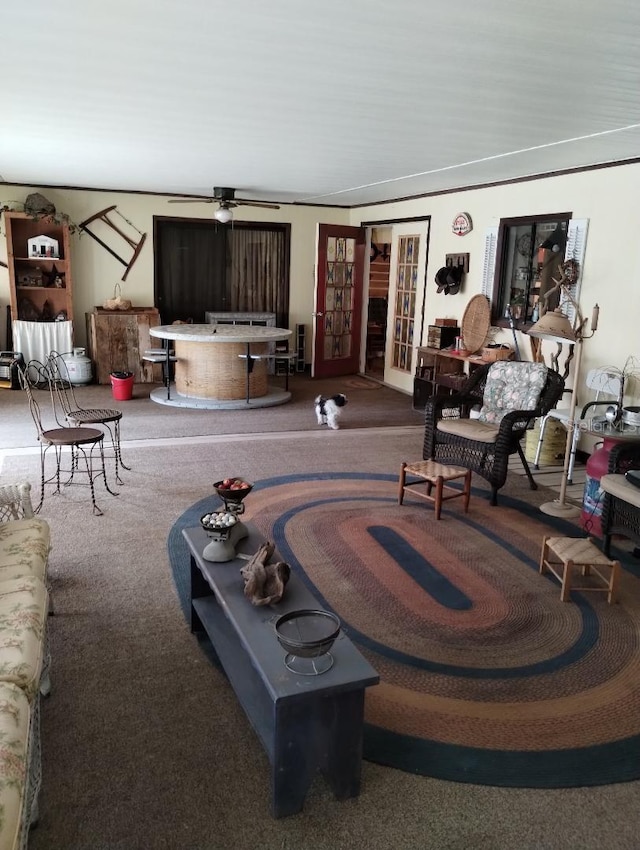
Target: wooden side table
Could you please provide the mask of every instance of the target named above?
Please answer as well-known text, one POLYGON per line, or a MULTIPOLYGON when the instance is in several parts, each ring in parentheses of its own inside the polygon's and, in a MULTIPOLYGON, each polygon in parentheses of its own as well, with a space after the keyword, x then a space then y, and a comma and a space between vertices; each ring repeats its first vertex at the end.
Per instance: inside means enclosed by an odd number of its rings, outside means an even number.
POLYGON ((443 501, 460 497, 464 497, 464 512, 468 512, 471 488, 471 471, 460 467, 443 465, 432 460, 426 460, 413 463, 402 462, 400 473, 398 497, 398 504, 402 506, 405 491, 411 490, 415 495, 425 499, 435 505, 435 518, 439 521, 443 501), (464 478, 464 485, 462 490, 447 487, 445 483, 459 478, 464 478), (414 475, 422 480, 418 482, 406 483, 406 474, 414 475), (422 482, 426 480, 426 493, 413 489, 422 482), (435 485, 435 495, 432 495, 432 490, 435 485))
POLYGON ((561 601, 568 602, 571 588, 585 592, 603 592, 607 594, 607 600, 610 605, 616 601, 620 570, 620 561, 610 560, 593 542, 591 538, 550 537, 544 536, 539 571, 543 575, 548 569, 561 583, 561 601), (585 584, 575 585, 573 581, 575 572, 574 568, 579 568, 583 577, 591 576, 592 572, 600 579, 601 584, 585 584), (601 570, 608 570, 606 574, 601 570))

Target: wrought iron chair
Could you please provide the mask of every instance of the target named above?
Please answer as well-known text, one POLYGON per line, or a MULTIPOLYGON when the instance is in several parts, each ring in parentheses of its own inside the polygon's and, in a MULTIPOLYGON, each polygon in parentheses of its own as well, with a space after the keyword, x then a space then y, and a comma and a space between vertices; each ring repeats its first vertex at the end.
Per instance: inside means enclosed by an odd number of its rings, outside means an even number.
POLYGON ((425 405, 425 426, 423 458, 472 470, 489 482, 491 486, 490 504, 497 505, 497 492, 506 482, 510 455, 518 453, 532 489, 537 489, 521 445, 521 439, 535 418, 545 415, 558 401, 564 389, 564 379, 559 373, 539 363, 500 361, 477 367, 457 394, 446 397, 433 396, 425 405), (470 411, 475 407, 481 407, 479 419, 470 418, 470 411))
POLYGON ((68 368, 63 356, 55 352, 51 352, 47 363, 66 421, 77 426, 81 426, 97 424, 104 425, 110 436, 114 457, 116 483, 121 485, 125 482, 120 479, 119 470, 120 466, 128 471, 132 469, 124 463, 122 459, 120 439, 120 422, 123 413, 118 409, 102 408, 82 408, 76 398, 73 384, 70 379, 68 368))
POLYGON ((27 396, 30 412, 36 427, 37 437, 40 444, 41 476, 40 500, 33 512, 38 513, 43 504, 45 492, 45 484, 55 480, 57 493, 61 493, 61 483, 68 485, 72 484, 76 475, 86 473, 91 494, 92 507, 94 515, 103 515, 96 502, 94 481, 97 476, 102 475, 105 487, 110 494, 117 495, 109 487, 106 474, 104 450, 104 432, 94 428, 68 426, 63 423, 64 413, 59 410, 57 396, 49 370, 48 365, 32 360, 19 372, 21 385, 27 396), (36 394, 44 389, 47 393, 51 404, 51 415, 55 423, 55 427, 45 428, 36 394), (55 473, 48 478, 46 476, 46 456, 50 449, 54 449, 55 461, 55 473), (69 449, 70 467, 67 471, 63 469, 62 462, 65 448, 69 449), (69 473, 67 480, 62 482, 62 476, 65 471, 69 473), (99 460, 98 470, 94 467, 99 460))

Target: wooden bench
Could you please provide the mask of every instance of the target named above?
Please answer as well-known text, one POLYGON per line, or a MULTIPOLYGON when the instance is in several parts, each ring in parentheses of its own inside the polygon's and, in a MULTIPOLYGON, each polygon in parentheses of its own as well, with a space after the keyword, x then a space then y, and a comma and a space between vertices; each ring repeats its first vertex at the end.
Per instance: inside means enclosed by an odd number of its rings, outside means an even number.
MULTIPOLYGON (((342 800, 359 795, 360 786, 365 688, 378 683, 380 677, 342 631, 331 649, 335 664, 328 671, 316 676, 297 675, 285 667, 285 651, 277 640, 274 623, 279 616, 293 610, 321 608, 320 604, 293 570, 281 602, 274 606, 254 607, 245 596, 240 569, 247 561, 241 557, 222 563, 208 562, 201 555, 209 540, 203 529, 198 527, 182 530, 191 554, 191 628, 193 632, 206 632, 221 664, 253 728, 266 750, 271 766, 271 795, 272 815, 277 818, 300 812, 314 775, 319 771, 324 774, 338 800, 342 800)), ((253 554, 265 540, 250 523, 245 523, 250 534, 238 544, 238 551, 253 554)), ((272 561, 282 560, 275 552, 272 561)))

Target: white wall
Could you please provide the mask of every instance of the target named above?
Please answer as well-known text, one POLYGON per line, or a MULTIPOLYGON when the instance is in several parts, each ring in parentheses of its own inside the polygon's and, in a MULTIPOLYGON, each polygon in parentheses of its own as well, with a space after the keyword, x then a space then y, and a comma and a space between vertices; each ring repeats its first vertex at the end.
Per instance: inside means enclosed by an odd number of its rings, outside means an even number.
MULTIPOLYGON (((544 179, 346 211, 333 209, 286 205, 275 211, 241 206, 234 211, 237 219, 291 222, 291 297, 290 326, 303 322, 311 330, 316 232, 317 222, 354 224, 431 215, 425 327, 439 315, 460 319, 471 296, 481 291, 485 228, 498 223, 500 218, 570 210, 574 217, 590 219, 580 301, 588 317, 595 302, 601 304, 600 326, 594 338, 585 342, 583 369, 598 365, 622 366, 630 353, 640 357, 640 308, 637 295, 640 266, 640 242, 637 229, 640 221, 636 187, 640 182, 640 165, 627 165, 544 179), (470 270, 460 293, 452 297, 437 293, 434 278, 448 252, 470 252, 470 270), (454 216, 463 210, 471 214, 474 230, 461 238, 450 231, 454 216)), ((208 218, 213 209, 203 204, 170 205, 163 196, 135 194, 46 189, 42 192, 77 223, 113 203, 140 230, 148 233, 148 241, 122 288, 122 296, 131 299, 136 307, 153 305, 153 271, 152 226, 153 214, 208 218)), ((85 313, 111 296, 125 269, 87 234, 72 237, 74 294, 74 319, 77 345, 85 342, 85 313)), ((0 342, 4 348, 4 305, 9 302, 8 271, 0 266, 0 342)), ((0 206, 11 201, 24 201, 31 187, 1 185, 0 206)), ((105 240, 124 256, 129 256, 127 244, 105 228, 105 240)), ((530 356, 529 339, 518 335, 522 357, 530 356)), ((406 376, 396 381, 391 373, 388 381, 406 390, 406 376)), ((6 259, 6 242, 0 239, 0 259, 6 259)), ((512 342, 510 331, 502 331, 499 340, 512 342)), ((632 385, 626 403, 634 403, 636 391, 632 385)))
MULTIPOLYGON (((431 224, 427 282, 425 329, 437 317, 443 316, 461 319, 469 298, 481 291, 485 232, 488 227, 497 225, 501 218, 568 211, 576 218, 589 218, 588 239, 581 286, 580 302, 585 316, 590 317, 595 302, 600 305, 600 324, 595 336, 584 343, 583 372, 595 366, 611 365, 622 367, 630 354, 640 358, 640 300, 638 296, 640 272, 640 240, 638 236, 640 214, 637 197, 640 180, 640 165, 634 164, 506 185, 352 210, 351 223, 355 225, 363 221, 385 221, 396 218, 431 215, 431 224), (460 293, 454 296, 437 293, 434 277, 437 270, 445 264, 445 253, 470 252, 470 269, 460 293), (455 215, 463 211, 470 213, 473 221, 473 232, 463 237, 455 236, 450 229, 455 215)), ((519 346, 523 359, 531 357, 529 338, 518 333, 519 346)), ((638 394, 637 382, 630 387, 627 403, 634 401, 638 394)), ((512 343, 511 331, 502 331, 497 340, 512 343)), ((543 349, 548 363, 549 342, 543 349)))
MULTIPOLYGON (((201 203, 172 205, 163 196, 71 190, 39 189, 22 186, 0 185, 0 207, 15 202, 23 203, 29 193, 39 191, 55 204, 57 211, 65 213, 77 223, 112 205, 140 231, 147 234, 147 240, 126 281, 121 282, 125 267, 87 234, 73 234, 71 239, 74 315, 74 335, 76 345, 84 345, 86 341, 85 313, 112 297, 115 284, 121 283, 122 297, 129 299, 138 307, 154 306, 153 254, 153 216, 180 216, 206 219, 212 217, 214 206, 201 203)), ((294 328, 296 323, 307 324, 307 361, 310 358, 311 318, 313 303, 316 223, 348 223, 349 211, 289 205, 283 205, 278 211, 240 206, 233 211, 236 220, 267 221, 291 223, 290 312, 290 328, 294 328)), ((92 231, 111 247, 124 259, 128 260, 133 252, 127 242, 100 221, 89 225, 92 231)), ((7 269, 0 266, 0 349, 5 347, 6 333, 5 322, 6 306, 9 302, 9 278, 7 269)), ((109 213, 110 220, 137 241, 140 237, 116 213, 109 213)), ((3 237, 0 241, 0 259, 6 261, 6 241, 3 237)), ((0 217, 0 226, 4 238, 5 230, 0 217)))

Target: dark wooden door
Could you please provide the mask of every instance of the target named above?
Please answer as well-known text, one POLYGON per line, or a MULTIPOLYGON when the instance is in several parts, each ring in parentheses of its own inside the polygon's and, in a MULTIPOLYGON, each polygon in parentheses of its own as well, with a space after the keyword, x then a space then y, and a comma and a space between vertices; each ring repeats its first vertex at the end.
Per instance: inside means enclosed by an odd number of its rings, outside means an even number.
POLYGON ((359 371, 363 293, 363 277, 366 235, 363 228, 338 225, 318 225, 313 338, 312 376, 320 378, 354 374, 359 371))

